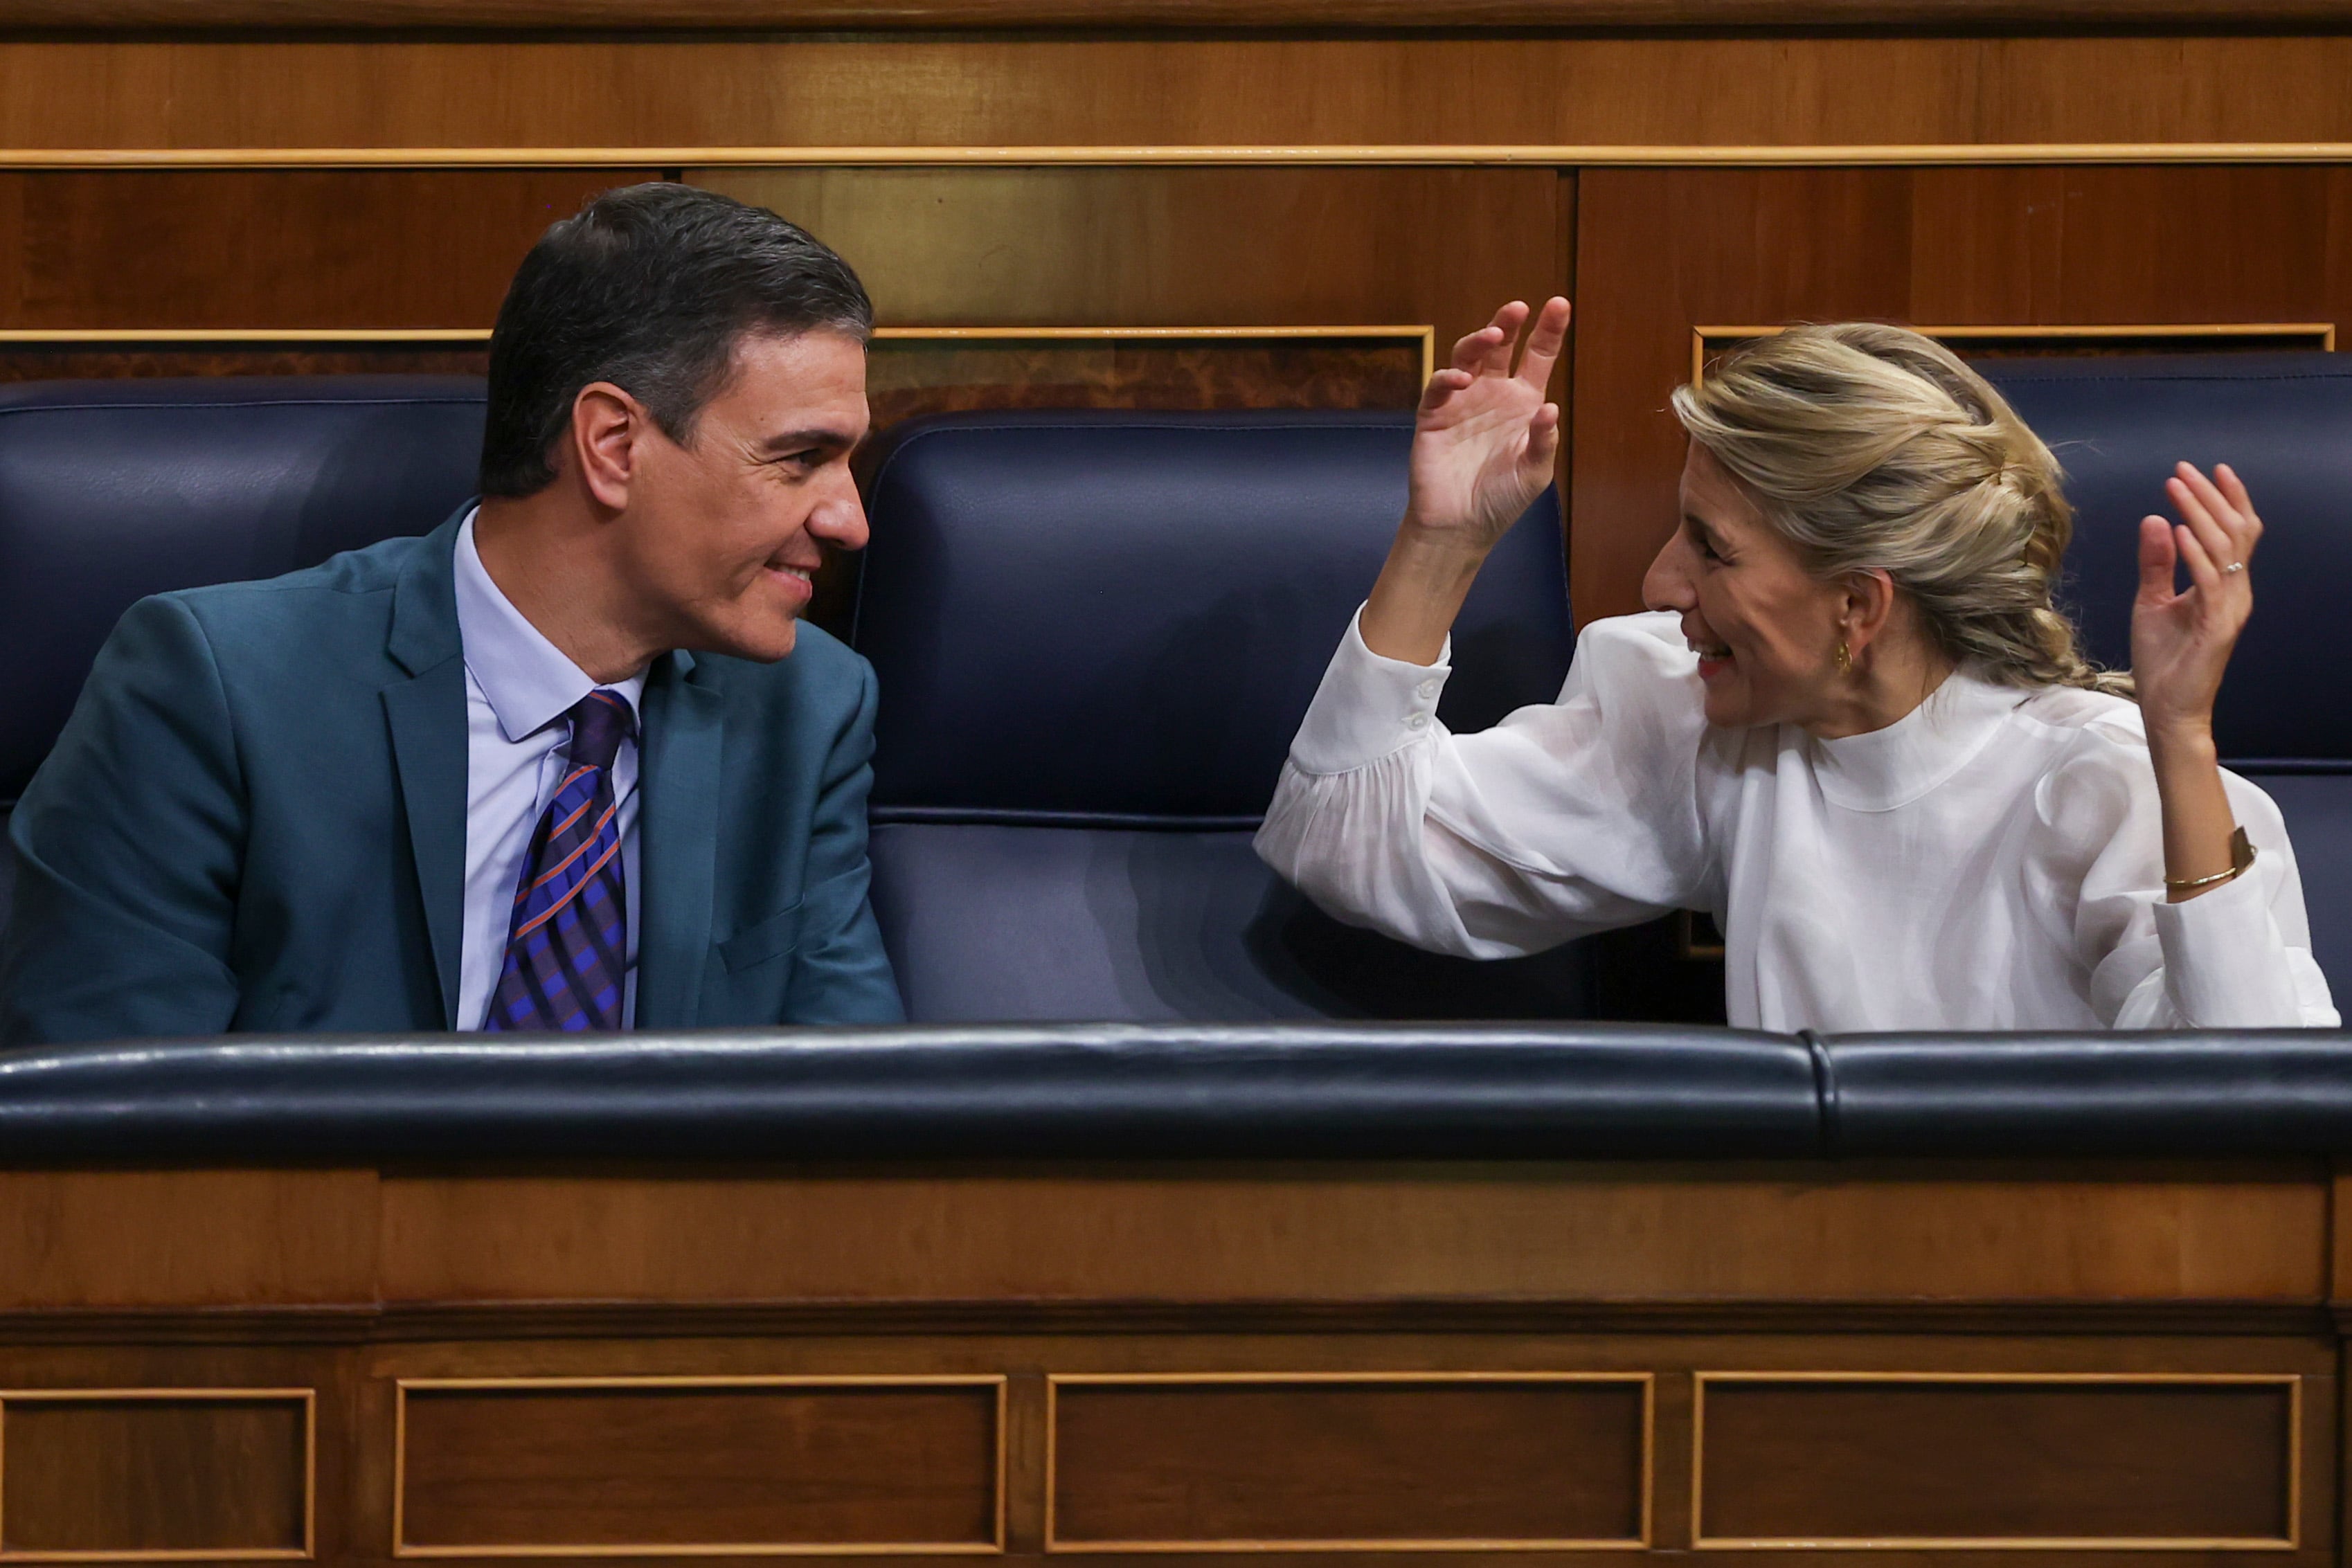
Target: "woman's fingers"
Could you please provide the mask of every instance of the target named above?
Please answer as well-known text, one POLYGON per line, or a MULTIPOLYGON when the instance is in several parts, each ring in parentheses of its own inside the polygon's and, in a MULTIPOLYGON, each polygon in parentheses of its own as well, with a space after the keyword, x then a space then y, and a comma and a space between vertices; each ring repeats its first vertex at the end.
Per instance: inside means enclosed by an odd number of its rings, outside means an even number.
POLYGON ((1561 411, 1558 403, 1546 402, 1536 411, 1528 426, 1528 437, 1524 465, 1530 471, 1550 475, 1559 455, 1561 411))
POLYGON ((2227 463, 2216 465, 2214 476, 2219 488, 2239 517, 2242 525, 2238 534, 2242 551, 2237 559, 2248 559, 2263 529, 2245 486, 2231 467, 2227 463))
POLYGON ((2203 476, 2188 464, 2180 464, 2180 473, 2167 481, 2167 492, 2179 514, 2183 525, 2192 532, 2208 558, 2218 563, 2238 559, 2230 532, 2220 517, 2231 514, 2226 503, 2203 476))
POLYGON ((2158 605, 2168 601, 2174 594, 2177 554, 2172 537, 2172 525, 2160 516, 2149 515, 2141 520, 2138 553, 2140 600, 2158 605))
POLYGON ((1468 387, 1475 379, 1470 372, 1455 368, 1441 369, 1433 373, 1427 383, 1419 411, 1423 413, 1432 413, 1441 407, 1457 392, 1468 387))
POLYGON ((2198 531, 2185 525, 2174 528, 2175 538, 2181 560, 2195 588, 2202 591, 2209 601, 2221 591, 2221 576, 2219 566, 2198 531))
POLYGON ((1553 297, 1535 317, 1518 368, 1517 378, 1540 392, 1546 388, 1563 349, 1570 315, 1570 302, 1562 297, 1553 297))
POLYGON ((1501 340, 1501 329, 1496 325, 1491 324, 1458 340, 1454 349, 1451 367, 1475 375, 1486 362, 1496 343, 1501 340))

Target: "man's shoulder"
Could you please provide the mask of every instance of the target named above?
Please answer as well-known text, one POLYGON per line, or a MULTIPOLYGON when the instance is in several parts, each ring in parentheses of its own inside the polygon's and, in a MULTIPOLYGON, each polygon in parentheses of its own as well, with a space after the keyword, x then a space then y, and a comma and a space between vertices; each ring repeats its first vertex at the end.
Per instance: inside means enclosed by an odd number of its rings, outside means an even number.
POLYGON ((211 630, 249 621, 279 622, 347 617, 364 609, 359 601, 390 592, 430 542, 430 535, 385 539, 364 549, 340 553, 317 565, 273 578, 216 584, 173 591, 154 597, 159 601, 178 605, 211 630))

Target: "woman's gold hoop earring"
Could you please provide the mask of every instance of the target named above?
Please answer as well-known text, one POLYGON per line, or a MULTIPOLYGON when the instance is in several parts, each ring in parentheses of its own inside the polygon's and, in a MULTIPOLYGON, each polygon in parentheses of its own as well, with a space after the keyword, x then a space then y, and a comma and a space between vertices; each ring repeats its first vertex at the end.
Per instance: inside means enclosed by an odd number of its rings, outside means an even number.
POLYGON ((1848 643, 1842 639, 1835 649, 1834 660, 1838 670, 1842 674, 1852 674, 1853 666, 1848 643))

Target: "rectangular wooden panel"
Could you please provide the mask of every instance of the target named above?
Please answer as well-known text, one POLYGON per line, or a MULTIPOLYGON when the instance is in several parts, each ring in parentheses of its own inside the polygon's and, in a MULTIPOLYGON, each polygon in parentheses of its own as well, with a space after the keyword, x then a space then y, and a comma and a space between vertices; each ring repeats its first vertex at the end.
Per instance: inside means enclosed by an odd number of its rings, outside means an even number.
POLYGON ((376 1289, 378 1187, 374 1172, 297 1169, 270 1171, 0 1171, 0 1311, 103 1308, 351 1304, 372 1301, 376 1289))
POLYGON ((824 1552, 994 1552, 1003 1547, 1003 1379, 994 1377, 876 1378, 652 1378, 410 1381, 401 1383, 394 1532, 400 1554, 533 1556, 636 1550, 788 1553, 824 1552))
POLYGON ((1200 1375, 1051 1378, 1048 1551, 1086 1552, 1627 1547, 1646 1543, 1650 1379, 1644 1375, 1200 1375))
POLYGON ((2135 1547, 2155 1549, 2291 1548, 2297 1544, 2300 1380, 2293 1375, 1731 1375, 1700 1373, 1694 1426, 1694 1540, 1700 1547, 2135 1547))
POLYGON ((2179 1168, 2060 1166, 1498 1165, 1463 1163, 1417 1166, 1233 1166, 803 1172, 788 1177, 415 1175, 385 1181, 382 1287, 388 1301, 1304 1301, 1478 1300, 2309 1301, 2325 1297, 2326 1176, 2277 1166, 2179 1168))
POLYGON ((17 148, 949 146, 1202 144, 1265 147, 1360 143, 1658 145, 2352 141, 2352 37, 2268 36, 2001 37, 1990 23, 1959 37, 1100 37, 605 38, 580 40, 135 39, 0 44, 0 146, 17 148))
POLYGON ((1507 299, 1566 292, 1559 207, 1572 197, 1572 180, 1549 168, 1034 168, 687 170, 690 182, 768 206, 812 230, 859 269, 885 324, 992 326, 1097 325, 1171 327, 1433 323, 1440 356, 1507 299))
POLYGON ((0 326, 25 328, 488 328, 519 261, 544 230, 599 191, 659 176, 656 169, 52 171, 0 173, 0 326))
POLYGON ((302 1390, 180 1390, 0 1391, 0 1560, 135 1554, 143 1558, 299 1557, 310 1550, 313 1466, 310 1396, 302 1390))
POLYGON ((1588 170, 1579 178, 1570 573, 1580 620, 1640 609, 1643 571, 1675 525, 1684 436, 1666 405, 1671 388, 1690 376, 1695 328, 1864 319, 2001 328, 2319 325, 2352 319, 2352 172, 2343 167, 2120 167, 1588 170))

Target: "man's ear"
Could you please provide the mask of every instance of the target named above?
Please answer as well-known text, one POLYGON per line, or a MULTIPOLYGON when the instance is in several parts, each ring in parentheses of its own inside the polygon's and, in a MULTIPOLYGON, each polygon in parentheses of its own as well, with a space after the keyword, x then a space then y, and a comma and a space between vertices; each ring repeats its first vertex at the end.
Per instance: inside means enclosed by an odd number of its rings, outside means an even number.
POLYGON ((644 455, 643 444, 653 425, 648 411, 635 397, 611 382, 588 383, 576 396, 572 410, 570 435, 572 453, 586 489, 599 505, 614 512, 626 508, 631 486, 644 455))
POLYGON ((1885 631, 1893 612, 1895 591, 1890 574, 1879 568, 1848 573, 1842 580, 1843 601, 1839 617, 1851 654, 1856 657, 1885 631))

